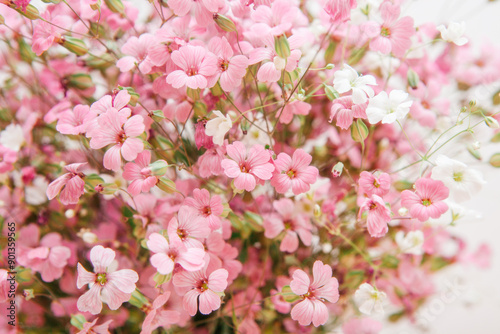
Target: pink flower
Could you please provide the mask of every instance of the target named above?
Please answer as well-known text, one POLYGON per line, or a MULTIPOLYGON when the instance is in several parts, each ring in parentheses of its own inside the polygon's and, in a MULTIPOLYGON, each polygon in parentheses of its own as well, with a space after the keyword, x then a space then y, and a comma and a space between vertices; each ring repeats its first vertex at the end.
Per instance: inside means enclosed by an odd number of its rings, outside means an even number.
POLYGON ((100 149, 110 144, 114 144, 111 148, 107 150, 104 156, 104 167, 111 170, 116 171, 120 169, 121 165, 121 157, 128 161, 134 160, 140 152, 144 150, 144 145, 141 139, 135 138, 141 135, 145 131, 144 118, 140 115, 136 115, 126 120, 122 117, 116 109, 109 109, 108 111, 97 118, 99 128, 98 131, 94 132, 90 142, 90 147, 94 149, 100 149))
POLYGON ((225 37, 213 37, 208 44, 208 50, 218 57, 218 64, 216 72, 213 76, 209 78, 209 86, 214 86, 218 79, 223 90, 229 92, 233 90, 241 84, 241 80, 245 76, 249 61, 247 57, 242 55, 234 55, 233 49, 225 37))
POLYGON ((169 0, 167 1, 169 8, 171 8, 175 15, 179 16, 183 16, 187 15, 191 11, 193 11, 193 16, 198 24, 202 26, 206 26, 212 22, 213 22, 213 13, 217 13, 217 12, 225 7, 225 0, 169 0))
POLYGON ((110 323, 114 320, 109 320, 99 325, 96 325, 98 318, 91 322, 87 322, 83 324, 83 329, 76 334, 109 334, 109 327, 110 323))
POLYGON ((17 160, 17 152, 1 145, 0 146, 0 174, 13 170, 13 165, 17 160))
POLYGON ((309 166, 312 160, 312 156, 301 149, 298 149, 294 152, 292 157, 285 153, 280 153, 274 162, 276 167, 271 180, 271 185, 275 187, 278 193, 286 193, 291 188, 295 195, 309 191, 311 184, 315 183, 319 173, 318 169, 313 166, 309 166))
POLYGON ((214 146, 216 147, 209 148, 198 160, 199 169, 199 173, 202 178, 207 178, 213 175, 219 175, 223 173, 222 162, 225 158, 226 150, 224 146, 214 146))
POLYGON ((63 38, 61 34, 63 30, 55 26, 64 27, 69 27, 72 25, 72 21, 70 17, 65 15, 56 15, 52 18, 49 12, 45 11, 41 16, 45 20, 37 20, 33 31, 32 48, 33 52, 38 56, 42 55, 45 51, 49 49, 54 43, 60 43, 63 38))
POLYGON ((299 243, 298 236, 306 246, 310 246, 312 240, 311 225, 308 217, 297 212, 295 204, 293 201, 287 198, 283 198, 273 202, 273 206, 279 215, 271 214, 265 217, 263 224, 266 238, 276 238, 281 232, 285 231, 285 235, 280 245, 280 251, 292 253, 298 249, 299 243))
POLYGON ((393 4, 389 1, 385 1, 381 4, 380 10, 384 23, 375 31, 378 31, 377 36, 370 41, 370 48, 375 51, 378 51, 384 54, 388 54, 391 52, 397 57, 403 57, 405 53, 411 46, 411 38, 415 32, 413 18, 406 16, 398 20, 397 19, 400 14, 400 6, 397 4, 393 4))
POLYGON ((357 4, 356 0, 328 0, 325 5, 324 9, 329 16, 332 22, 336 24, 342 23, 350 19, 350 15, 351 9, 356 8, 357 4))
POLYGON ((249 63, 251 65, 263 62, 260 67, 257 73, 257 79, 261 82, 273 83, 279 80, 283 71, 290 72, 294 71, 297 67, 300 58, 302 53, 298 48, 300 47, 299 38, 292 35, 288 40, 290 48, 290 54, 287 58, 283 58, 278 55, 276 51, 274 37, 270 34, 262 37, 263 42, 266 47, 256 48, 251 53, 249 63))
POLYGON ((120 114, 127 118, 131 115, 131 110, 127 106, 131 99, 131 97, 127 90, 120 90, 119 92, 113 95, 106 95, 101 98, 95 102, 91 105, 90 110, 94 112, 99 115, 105 113, 110 109, 114 109, 120 112, 120 114))
POLYGON ((383 327, 382 323, 379 322, 370 318, 354 318, 343 324, 342 329, 344 334, 377 334, 381 331, 383 327))
POLYGON ((205 261, 204 262, 205 251, 201 248, 187 248, 180 240, 173 240, 170 244, 164 236, 158 233, 152 233, 149 237, 147 243, 148 249, 155 254, 151 258, 151 263, 158 271, 161 275, 169 275, 174 269, 175 264, 178 264, 188 271, 197 271, 204 267, 205 261))
POLYGON ((55 232, 48 233, 42 238, 38 245, 38 240, 40 233, 38 226, 31 224, 20 231, 20 236, 29 243, 20 246, 18 259, 19 264, 41 274, 42 280, 46 282, 51 282, 60 278, 63 274, 64 267, 68 264, 68 260, 71 255, 71 249, 63 245, 61 235, 55 232), (27 239, 28 234, 30 239, 27 239))
POLYGON ((364 203, 361 205, 359 213, 359 218, 364 211, 368 211, 367 222, 367 227, 369 234, 373 237, 378 238, 384 236, 388 231, 388 227, 387 223, 391 220, 391 213, 390 209, 385 206, 385 203, 382 198, 376 195, 372 195, 371 197, 366 199, 364 203))
MULTIPOLYGON (((285 106, 281 115, 279 118, 280 123, 287 124, 288 124, 293 120, 293 116, 296 115, 308 115, 312 107, 310 104, 299 100, 296 100, 289 103, 285 106)), ((279 111, 278 114, 279 116, 279 111)))
POLYGON ((256 184, 262 181, 271 179, 274 167, 269 161, 271 156, 269 152, 260 145, 254 145, 247 154, 246 149, 243 143, 237 141, 226 147, 227 153, 231 159, 224 159, 221 164, 227 177, 234 178, 234 185, 237 189, 251 191, 256 188, 256 184))
POLYGON ((391 179, 388 173, 380 173, 377 178, 374 174, 364 171, 360 173, 360 177, 358 181, 360 192, 364 194, 368 197, 374 194, 381 197, 388 193, 391 185, 391 179))
POLYGON ((199 301, 199 311, 203 314, 208 314, 220 308, 221 302, 220 294, 226 289, 227 285, 228 271, 225 269, 218 269, 208 274, 206 268, 199 271, 193 272, 188 272, 186 271, 175 274, 173 278, 173 283, 175 287, 180 288, 184 290, 188 290, 183 297, 183 306, 190 316, 196 315, 198 308, 198 299, 199 301))
POLYGON ((134 271, 129 269, 125 269, 114 271, 110 267, 115 257, 115 252, 111 249, 99 245, 92 248, 90 255, 90 259, 94 267, 94 273, 89 272, 78 262, 78 271, 77 286, 79 289, 88 284, 90 289, 80 297, 77 302, 78 309, 82 312, 88 311, 92 314, 97 314, 101 312, 103 302, 107 304, 111 310, 117 310, 122 304, 130 299, 132 293, 136 288, 135 284, 139 279, 138 274, 134 271))
POLYGON ((448 206, 444 201, 449 195, 449 189, 445 186, 443 182, 427 178, 421 178, 416 181, 415 186, 416 191, 404 190, 401 195, 401 205, 409 209, 410 216, 423 222, 431 218, 437 219, 448 210, 448 206))
POLYGON ((214 145, 213 141, 212 136, 207 136, 205 130, 207 121, 206 119, 202 119, 197 122, 195 128, 195 142, 198 149, 198 150, 203 147, 206 149, 211 149, 214 145))
POLYGON ((352 99, 349 95, 344 97, 341 97, 335 100, 334 101, 331 108, 329 122, 332 122, 335 116, 337 120, 336 125, 343 129, 348 129, 352 125, 354 118, 367 119, 366 111, 367 105, 368 107, 368 102, 361 104, 353 104, 352 99))
POLYGON ((193 198, 189 197, 185 199, 184 204, 189 206, 195 209, 204 222, 204 224, 209 226, 212 230, 219 229, 221 222, 220 218, 224 209, 220 196, 216 195, 211 197, 209 192, 205 189, 193 189, 193 198))
POLYGON ((173 311, 162 309, 167 302, 171 294, 168 290, 167 292, 159 295, 153 302, 147 313, 147 315, 143 322, 142 327, 140 334, 151 334, 156 328, 161 327, 166 327, 179 321, 180 315, 178 311, 173 311))
POLYGON ((63 205, 76 204, 78 203, 80 197, 83 195, 85 182, 83 180, 84 174, 80 172, 80 169, 88 163, 76 163, 65 166, 65 169, 70 172, 61 176, 49 184, 49 185, 46 191, 46 195, 50 201, 54 198, 60 193, 59 199, 63 205))
POLYGON ((118 60, 117 65, 121 72, 127 72, 131 70, 135 67, 135 64, 138 64, 138 67, 141 73, 146 74, 150 72, 153 66, 152 62, 148 58, 148 49, 156 44, 156 37, 151 34, 146 33, 139 36, 139 38, 133 36, 128 39, 126 43, 122 46, 121 51, 128 56, 126 56, 118 60))
POLYGON ((297 295, 301 296, 303 300, 294 306, 291 312, 292 319, 298 321, 301 326, 308 326, 312 322, 315 327, 326 324, 328 317, 328 310, 324 303, 325 300, 333 303, 337 302, 339 298, 338 286, 338 282, 336 278, 332 277, 332 270, 330 266, 324 264, 320 261, 315 261, 313 268, 313 280, 312 285, 309 277, 303 270, 296 270, 293 274, 293 278, 290 284, 291 290, 297 295))
POLYGON ((92 111, 91 111, 89 106, 80 104, 76 106, 73 110, 66 110, 59 114, 59 119, 56 128, 60 133, 65 134, 76 135, 84 133, 87 131, 87 127, 89 126, 91 121, 98 116, 92 111))
POLYGON ((151 170, 148 166, 150 165, 151 159, 151 151, 145 150, 137 155, 135 162, 131 162, 127 163, 124 167, 124 171, 122 175, 124 179, 128 181, 132 181, 127 189, 129 193, 133 196, 135 196, 142 192, 149 192, 151 188, 155 186, 158 181, 158 178, 152 174, 151 170))
POLYGON ((179 88, 186 86, 192 89, 203 89, 208 87, 208 78, 216 73, 217 69, 218 60, 216 56, 209 52, 204 48, 200 46, 186 45, 177 50, 172 53, 171 58, 174 63, 182 69, 176 70, 167 75, 166 81, 175 88, 179 88))
POLYGON ((208 237, 210 233, 210 229, 207 224, 205 224, 201 217, 199 217, 197 212, 193 208, 184 205, 180 207, 177 218, 172 218, 168 225, 167 232, 168 230, 168 236, 171 243, 178 241, 181 241, 186 247, 191 248, 195 247, 204 249, 204 247, 201 241, 208 237))

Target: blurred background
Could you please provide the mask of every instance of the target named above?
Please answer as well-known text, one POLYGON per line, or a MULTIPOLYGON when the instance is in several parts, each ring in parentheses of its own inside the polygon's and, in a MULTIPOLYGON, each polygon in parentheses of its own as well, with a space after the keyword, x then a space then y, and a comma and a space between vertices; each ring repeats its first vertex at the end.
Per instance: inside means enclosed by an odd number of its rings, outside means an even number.
MULTIPOLYGON (((487 242, 492 250, 492 261, 490 269, 481 271, 474 267, 448 270, 433 279, 438 287, 438 293, 425 304, 416 320, 420 326, 417 328, 408 322, 404 322, 387 326, 382 334, 412 334, 416 333, 445 334, 449 333, 460 334, 478 333, 483 334, 500 334, 500 287, 499 283, 500 271, 500 175, 499 170, 483 165, 478 165, 473 167, 481 170, 487 183, 479 195, 463 204, 469 209, 479 211, 482 215, 482 219, 460 223, 450 229, 467 240, 469 250, 475 250, 482 242, 487 242)), ((415 20, 416 25, 428 22, 445 25, 451 21, 457 22, 466 21, 467 30, 466 34, 473 49, 479 51, 483 45, 488 44, 500 48, 500 1, 476 0, 414 0, 406 2, 403 6, 402 15, 411 15, 415 20)), ((486 161, 494 153, 500 152, 500 144, 481 142, 481 154, 486 161)))

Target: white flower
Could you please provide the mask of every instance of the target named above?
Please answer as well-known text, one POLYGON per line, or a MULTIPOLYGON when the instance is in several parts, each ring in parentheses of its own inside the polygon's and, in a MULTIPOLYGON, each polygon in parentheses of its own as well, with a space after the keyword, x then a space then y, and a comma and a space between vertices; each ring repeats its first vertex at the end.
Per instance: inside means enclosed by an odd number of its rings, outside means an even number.
POLYGON ((408 254, 420 255, 424 253, 422 248, 424 241, 424 236, 423 231, 417 230, 415 231, 410 231, 405 235, 403 231, 400 231, 396 233, 395 239, 398 246, 403 253, 408 254))
POLYGON ((409 111, 413 101, 406 101, 408 94, 401 90, 392 90, 389 95, 384 90, 370 100, 366 112, 370 124, 375 124, 381 121, 384 124, 389 124, 401 119, 405 118, 409 111))
POLYGON ((461 46, 467 43, 468 39, 463 36, 465 32, 466 28, 465 22, 458 23, 456 22, 451 22, 447 28, 443 25, 438 26, 437 29, 441 32, 441 36, 445 41, 454 43, 459 46, 461 46))
POLYGON ((374 96, 374 90, 368 85, 377 85, 376 81, 374 77, 370 75, 362 76, 359 75, 358 72, 348 65, 344 64, 343 69, 335 72, 333 84, 334 84, 334 89, 341 94, 348 92, 352 90, 352 100, 354 104, 361 104, 367 102, 367 96, 371 98, 374 96))
POLYGON ((467 165, 459 161, 451 159, 441 154, 436 160, 436 166, 432 169, 432 173, 431 177, 436 180, 440 180, 449 188, 451 197, 457 202, 461 202, 470 199, 472 195, 476 194, 482 187, 482 185, 486 183, 482 176, 482 174, 478 171, 467 167, 467 165))
POLYGON ((47 180, 41 176, 36 176, 33 181, 32 185, 26 186, 25 191, 25 199, 26 203, 33 205, 39 205, 45 203, 47 200, 46 189, 47 191, 48 184, 47 180))
POLYGON ((0 144, 5 147, 9 148, 17 152, 25 141, 24 134, 21 126, 16 124, 11 124, 6 127, 4 131, 0 132, 0 144))
POLYGON ((225 134, 230 130, 232 126, 232 122, 229 115, 224 116, 219 110, 214 110, 213 112, 217 117, 211 120, 206 123, 205 132, 207 136, 213 136, 213 142, 218 145, 223 145, 225 134))
POLYGON ((359 309, 361 313, 368 315, 375 314, 384 314, 383 304, 387 301, 387 296, 385 292, 379 291, 374 288, 368 283, 363 283, 356 291, 354 295, 354 300, 359 309))

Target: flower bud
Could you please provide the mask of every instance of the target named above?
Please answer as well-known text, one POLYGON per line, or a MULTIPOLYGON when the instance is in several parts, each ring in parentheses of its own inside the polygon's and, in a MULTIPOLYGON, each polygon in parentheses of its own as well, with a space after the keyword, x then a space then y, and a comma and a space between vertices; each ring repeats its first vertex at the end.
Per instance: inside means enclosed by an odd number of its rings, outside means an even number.
POLYGON ((33 289, 25 289, 24 288, 23 293, 24 296, 27 301, 31 299, 35 298, 34 291, 33 289))
POLYGON ((83 330, 83 324, 85 324, 87 322, 85 318, 82 314, 75 314, 77 315, 72 315, 71 318, 70 323, 75 327, 81 330, 83 330))
POLYGON ((131 295, 131 297, 129 301, 129 303, 136 307, 141 308, 146 305, 150 303, 149 302, 145 296, 143 294, 136 290, 134 290, 131 295))
POLYGON ((227 32, 233 32, 237 31, 235 23, 230 19, 222 14, 214 13, 213 18, 216 24, 223 30, 227 32))
POLYGON ((342 162, 338 162, 332 169, 332 175, 333 177, 337 177, 341 176, 344 166, 342 162))
POLYGON ((328 63, 325 67, 325 69, 330 70, 334 68, 335 66, 334 64, 330 63, 328 63))
POLYGON ((106 53, 105 53, 97 57, 93 56, 89 56, 85 61, 86 65, 91 68, 101 70, 106 69, 115 64, 114 63, 112 56, 106 53))
POLYGON ((76 74, 71 74, 67 79, 67 87, 82 90, 88 89, 94 87, 94 83, 93 83, 90 75, 89 74, 81 73, 74 73, 76 74))
POLYGON ((76 214, 75 210, 71 209, 69 209, 65 211, 65 217, 69 219, 74 218, 76 214))
POLYGON ((398 214, 403 217, 407 215, 408 213, 408 209, 404 207, 402 207, 398 210, 398 214))
POLYGON ((128 104, 132 106, 136 106, 140 96, 132 87, 123 87, 119 86, 118 89, 121 90, 127 90, 131 98, 128 104))
POLYGON ((40 15, 40 14, 37 8, 30 4, 29 4, 24 11, 20 9, 16 9, 20 14, 31 20, 35 20, 39 19, 40 15))
POLYGON ((157 160, 149 165, 150 174, 154 176, 163 176, 167 172, 167 168, 169 167, 168 163, 164 160, 157 160))
POLYGON ((289 44, 286 35, 282 35, 278 37, 275 37, 275 49, 278 56, 285 59, 289 57, 291 52, 289 44))
POLYGON ((490 116, 486 116, 485 118, 485 122, 487 126, 494 129, 498 129, 499 128, 499 124, 497 120, 490 116))
POLYGON ((327 97, 330 101, 333 101, 339 98, 340 95, 339 94, 332 86, 326 85, 325 84, 324 89, 325 93, 327 97))
POLYGON ((407 79, 408 85, 412 88, 417 88, 419 81, 419 77, 417 73, 410 68, 407 73, 407 79))
POLYGON ((6 24, 5 23, 5 19, 1 14, 0 16, 0 25, 6 24))
POLYGON ((249 129, 251 125, 246 119, 243 119, 240 124, 241 129, 244 135, 246 135, 247 134, 249 129))
POLYGON ((104 1, 106 5, 112 12, 122 14, 120 13, 124 13, 124 6, 121 0, 104 0, 104 1))
POLYGON ((82 56, 88 53, 88 49, 83 40, 72 37, 65 36, 62 40, 62 44, 61 45, 71 52, 79 56, 82 56))
POLYGON ((176 187, 175 182, 174 182, 166 177, 161 177, 160 179, 159 177, 159 182, 157 183, 157 187, 164 191, 168 193, 173 193, 177 191, 176 187))

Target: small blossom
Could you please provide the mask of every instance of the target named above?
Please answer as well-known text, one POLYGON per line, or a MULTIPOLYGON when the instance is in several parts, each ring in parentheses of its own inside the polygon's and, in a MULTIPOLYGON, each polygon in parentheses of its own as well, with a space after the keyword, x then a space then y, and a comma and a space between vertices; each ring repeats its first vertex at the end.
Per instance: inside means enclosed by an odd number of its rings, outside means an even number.
POLYGON ((344 96, 346 97, 341 97, 333 101, 332 106, 330 111, 330 115, 329 122, 332 122, 335 116, 337 120, 336 125, 343 129, 348 129, 352 125, 354 118, 367 119, 366 110, 368 103, 358 104, 353 104, 352 98, 349 96, 344 96))
POLYGON ((405 235, 403 231, 398 231, 396 234, 395 239, 398 246, 401 251, 406 254, 420 255, 424 253, 422 247, 424 243, 424 236, 423 231, 417 230, 415 231, 410 231, 405 235))
POLYGON ((88 284, 90 289, 80 297, 77 302, 78 309, 82 312, 88 311, 92 314, 97 314, 101 312, 103 302, 107 304, 111 310, 117 310, 122 304, 130 299, 132 293, 136 288, 136 283, 139 279, 138 274, 134 271, 129 269, 125 269, 114 271, 112 263, 115 258, 115 252, 111 249, 99 245, 92 248, 90 255, 90 259, 94 267, 94 272, 89 272, 78 262, 78 273, 77 286, 79 289, 88 284))
POLYGON ((60 133, 65 134, 76 135, 81 134, 87 132, 87 129, 91 122, 97 115, 92 111, 91 111, 89 106, 85 105, 78 105, 72 110, 66 110, 59 114, 59 119, 56 128, 60 133))
POLYGON ((159 179, 151 173, 151 169, 149 167, 151 160, 151 152, 147 150, 138 154, 135 162, 131 162, 127 163, 124 167, 124 171, 122 175, 124 179, 131 182, 127 189, 127 190, 132 196, 136 196, 142 192, 149 192, 151 188, 155 186, 159 179))
POLYGON ((60 200, 63 205, 75 204, 78 203, 79 199, 84 192, 85 181, 83 180, 84 174, 80 172, 80 169, 88 163, 76 163, 65 166, 67 167, 64 168, 70 172, 61 176, 48 185, 47 189, 46 194, 49 200, 52 200, 54 198, 60 193, 60 200))
POLYGON ((356 291, 354 295, 354 300, 359 309, 361 313, 368 315, 375 314, 384 314, 384 310, 383 308, 384 304, 387 300, 387 296, 385 292, 379 291, 367 283, 363 283, 356 291))
POLYGON ((155 254, 151 258, 151 263, 158 271, 161 275, 169 275, 174 269, 175 264, 178 264, 188 271, 196 271, 201 269, 205 263, 204 260, 205 251, 200 248, 187 248, 181 241, 175 240, 170 243, 167 240, 164 236, 158 233, 152 233, 149 237, 147 243, 148 249, 155 254))
POLYGON ((407 101, 408 94, 400 90, 392 90, 389 95, 384 90, 370 100, 366 112, 370 124, 375 124, 381 121, 384 124, 389 124, 395 122, 395 121, 404 119, 408 113, 412 104, 412 101, 407 101))
POLYGON ((167 302, 169 298, 171 293, 168 291, 164 293, 159 295, 153 302, 143 322, 142 327, 140 334, 151 334, 156 328, 161 327, 165 327, 178 322, 181 314, 177 311, 173 311, 164 309, 164 306, 167 302))
POLYGON ((25 139, 23 129, 20 125, 16 124, 9 124, 4 130, 0 132, 0 145, 12 150, 18 152, 23 144, 25 143, 25 139))
POLYGON ((367 198, 360 208, 359 217, 364 211, 368 211, 367 223, 367 227, 369 234, 373 237, 379 238, 385 235, 388 231, 388 227, 387 223, 391 221, 391 213, 390 209, 385 206, 385 203, 382 198, 376 195, 373 195, 369 198, 367 198))
POLYGON ((140 115, 135 115, 128 119, 124 119, 116 109, 110 109, 105 113, 97 118, 99 129, 93 133, 90 143, 90 147, 94 149, 100 149, 111 144, 115 144, 105 152, 103 164, 105 168, 115 171, 119 170, 121 166, 121 156, 127 161, 133 161, 140 152, 144 151, 144 145, 141 139, 137 138, 145 131, 144 118, 140 115))
POLYGON ((232 127, 232 123, 231 119, 228 115, 224 116, 219 110, 214 110, 213 112, 216 116, 216 118, 210 120, 206 123, 205 128, 205 135, 213 137, 213 143, 221 146, 224 142, 224 138, 226 134, 232 127))
POLYGON ((195 316, 199 307, 200 313, 206 315, 220 308, 221 302, 221 298, 219 294, 223 292, 227 286, 228 271, 225 269, 218 269, 208 274, 206 268, 199 271, 193 272, 188 272, 186 271, 175 274, 173 278, 173 284, 179 288, 188 289, 183 298, 183 306, 190 316, 195 316))
POLYGON ((154 35, 146 33, 139 36, 139 38, 133 36, 128 39, 126 43, 122 46, 121 51, 128 56, 126 56, 118 60, 117 65, 121 72, 126 72, 132 70, 137 63, 140 72, 146 74, 150 72, 153 66, 152 62, 150 60, 147 56, 148 51, 151 46, 155 45, 156 39, 154 35))
POLYGON ((186 45, 177 50, 172 53, 171 58, 176 65, 180 67, 180 70, 176 70, 170 73, 166 78, 167 82, 175 88, 180 88, 184 86, 193 89, 203 89, 208 87, 208 77, 214 75, 217 69, 217 57, 211 53, 207 52, 205 48, 198 46, 186 45))
POLYGON ((344 63, 343 69, 335 72, 333 84, 334 84, 334 88, 339 94, 346 93, 352 91, 352 100, 353 104, 362 104, 367 102, 368 98, 372 98, 374 95, 374 90, 369 86, 377 85, 376 81, 374 77, 370 75, 360 76, 357 71, 348 65, 344 63))
POLYGON ((298 321, 301 326, 308 326, 312 322, 315 327, 326 324, 328 317, 328 310, 324 303, 325 300, 333 303, 337 302, 339 298, 338 286, 338 282, 336 278, 332 276, 332 268, 320 261, 315 261, 313 268, 313 282, 311 283, 310 278, 303 270, 296 270, 293 274, 293 278, 290 284, 291 291, 304 299, 294 306, 291 312, 292 319, 298 321))
POLYGON ((356 8, 357 4, 357 0, 328 0, 325 5, 324 9, 329 16, 331 21, 335 24, 339 24, 344 22, 350 19, 350 15, 351 9, 356 8))
POLYGON ((382 197, 388 193, 391 185, 391 179, 388 173, 381 173, 377 176, 369 172, 363 171, 360 175, 358 182, 360 190, 366 196, 376 195, 382 197))
POLYGON ((486 183, 480 172, 474 169, 470 168, 465 164, 457 160, 451 159, 441 154, 436 160, 436 165, 432 170, 432 179, 439 180, 441 181, 449 188, 451 197, 457 202, 461 202, 469 199, 481 190, 482 186, 486 183))
POLYGON ((13 165, 17 160, 17 152, 7 147, 0 145, 0 174, 13 170, 13 165))
POLYGON ((99 325, 96 325, 97 322, 99 318, 97 318, 93 320, 95 321, 89 322, 85 322, 81 331, 77 332, 77 334, 109 334, 109 327, 110 323, 114 320, 109 320, 99 325))
POLYGON ((285 153, 280 153, 274 162, 276 169, 271 180, 271 185, 275 187, 278 193, 285 193, 292 188, 293 193, 296 195, 309 191, 311 184, 315 183, 319 173, 318 169, 313 166, 309 166, 312 160, 312 156, 301 149, 298 149, 294 152, 292 157, 285 153))
POLYGON ((245 146, 240 142, 237 141, 226 147, 227 153, 231 159, 224 159, 221 164, 224 169, 225 174, 229 177, 234 179, 234 184, 236 188, 241 190, 252 191, 261 180, 270 180, 275 167, 269 162, 271 154, 260 145, 254 145, 247 154, 245 146))
POLYGON ((416 191, 404 190, 401 195, 401 204, 408 209, 411 216, 421 221, 425 221, 431 218, 438 218, 448 210, 448 206, 444 201, 449 196, 449 191, 442 181, 433 180, 428 178, 419 178, 415 184, 416 191))
POLYGON ((446 27, 443 25, 439 25, 437 28, 438 31, 440 31, 442 39, 448 42, 454 43, 459 46, 465 45, 469 41, 464 35, 466 30, 466 26, 465 22, 456 23, 458 22, 452 22, 446 27))
POLYGON ((206 225, 208 225, 212 230, 219 229, 221 222, 221 216, 223 212, 224 208, 220 196, 216 195, 211 196, 207 189, 193 189, 193 197, 189 197, 185 199, 184 204, 194 208, 202 219, 206 225))

